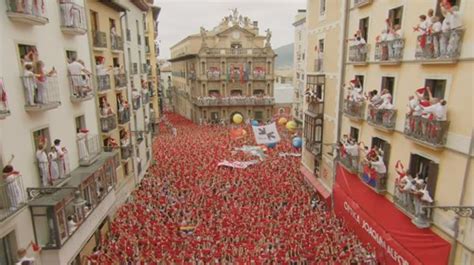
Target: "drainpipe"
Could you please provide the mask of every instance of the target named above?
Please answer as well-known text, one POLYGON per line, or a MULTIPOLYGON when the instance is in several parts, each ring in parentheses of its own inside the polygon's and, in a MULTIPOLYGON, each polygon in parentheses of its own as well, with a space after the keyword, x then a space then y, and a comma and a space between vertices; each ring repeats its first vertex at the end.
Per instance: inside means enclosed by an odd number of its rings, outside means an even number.
MULTIPOLYGON (((458 205, 461 206, 463 205, 465 194, 466 193, 467 181, 471 166, 470 165, 471 154, 473 153, 474 143, 474 130, 472 130, 471 133, 471 138, 468 153, 467 162, 463 179, 463 183, 459 201, 458 205)), ((453 240, 452 243, 453 247, 452 247, 449 260, 449 264, 454 264, 458 243, 459 245, 457 238, 458 240, 460 226, 459 221, 460 217, 457 215, 455 215, 454 232, 453 240)))
MULTIPOLYGON (((343 26, 342 30, 343 34, 343 38, 340 45, 341 55, 339 63, 340 67, 338 87, 339 91, 337 118, 337 132, 336 145, 340 141, 342 116, 342 109, 344 96, 344 92, 342 89, 344 83, 346 71, 345 66, 346 68, 346 60, 347 52, 345 39, 346 39, 348 35, 349 17, 349 6, 350 8, 349 0, 343 0, 343 26)), ((332 174, 333 178, 333 186, 336 182, 336 168, 335 159, 333 159, 333 170, 332 174)), ((334 194, 335 193, 331 192, 331 202, 332 210, 334 210, 334 194)), ((332 152, 335 152, 334 147, 332 152)))

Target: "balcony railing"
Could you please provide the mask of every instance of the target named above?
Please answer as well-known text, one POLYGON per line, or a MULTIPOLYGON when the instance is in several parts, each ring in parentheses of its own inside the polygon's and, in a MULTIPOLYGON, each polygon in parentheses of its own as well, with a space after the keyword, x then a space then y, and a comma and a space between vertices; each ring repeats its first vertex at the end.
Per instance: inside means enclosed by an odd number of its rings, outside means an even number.
POLYGON ((408 190, 405 189, 405 184, 398 180, 395 184, 395 189, 393 199, 394 203, 408 216, 412 219, 412 223, 416 225, 419 228, 427 228, 431 225, 432 219, 432 213, 431 208, 425 208, 423 210, 421 206, 426 206, 426 203, 421 202, 420 197, 416 196, 413 189, 418 189, 414 186, 408 190))
POLYGON ((314 64, 314 71, 317 72, 322 72, 323 70, 323 59, 321 58, 319 59, 315 59, 314 64))
POLYGON ((322 150, 322 143, 320 142, 316 142, 308 140, 310 139, 305 139, 305 149, 313 154, 313 155, 318 156, 321 154, 322 150))
POLYGON ((142 96, 143 104, 146 104, 150 102, 150 94, 148 89, 144 89, 143 91, 142 89, 142 96))
POLYGON ((121 36, 119 36, 115 35, 115 36, 111 34, 111 48, 112 50, 123 51, 124 46, 123 45, 123 40, 121 36))
POLYGON ((134 110, 138 110, 141 106, 141 103, 140 96, 136 97, 133 97, 132 102, 132 106, 134 110))
POLYGON ((122 160, 126 160, 130 158, 132 155, 132 146, 129 144, 125 146, 123 146, 119 149, 121 149, 121 158, 122 160))
POLYGON ((372 3, 372 0, 354 0, 354 7, 361 7, 369 4, 372 3))
POLYGON ((130 112, 128 108, 120 111, 118 111, 118 123, 122 125, 130 121, 130 112))
POLYGON ((434 148, 442 148, 446 143, 449 126, 449 121, 445 121, 431 120, 427 118, 420 116, 407 115, 406 119, 405 124, 404 134, 408 137, 416 141, 430 146, 434 148))
POLYGON ((100 118, 101 130, 103 133, 107 133, 113 130, 117 127, 115 116, 114 114, 111 114, 107 116, 104 116, 100 118))
POLYGON ((57 184, 62 181, 70 175, 70 169, 69 160, 67 157, 66 153, 64 157, 49 158, 48 161, 43 161, 37 160, 38 168, 40 176, 42 180, 43 186, 52 186, 57 184))
POLYGON ((395 129, 396 117, 397 110, 393 109, 376 109, 378 108, 371 106, 373 105, 369 105, 368 108, 367 122, 372 125, 376 127, 388 130, 393 130, 395 129))
POLYGON ((359 172, 359 156, 354 156, 346 153, 344 154, 339 153, 339 160, 346 169, 355 174, 358 174, 359 172))
POLYGON ((26 195, 25 190, 23 185, 22 176, 18 174, 12 174, 5 178, 4 178, 2 183, 0 183, 0 222, 4 220, 19 210, 22 206, 26 205, 26 195))
POLYGON ((84 134, 82 135, 78 135, 77 142, 78 149, 79 155, 79 164, 82 166, 88 166, 92 164, 96 160, 98 156, 101 152, 101 148, 100 144, 99 135, 96 134, 92 135, 84 134))
POLYGON ((456 60, 459 58, 461 51, 463 37, 465 29, 461 28, 453 29, 446 32, 440 32, 418 37, 417 45, 415 55, 416 60, 426 60, 435 62, 451 61, 456 60), (420 45, 424 42, 424 46, 420 45), (422 41, 423 37, 425 39, 422 41))
POLYGON ((266 53, 265 49, 261 48, 245 48, 235 49, 229 48, 225 49, 217 48, 209 48, 208 50, 207 48, 207 53, 211 55, 262 55, 266 53))
POLYGON ((207 79, 210 80, 219 80, 221 79, 221 75, 220 71, 208 71, 207 74, 207 79))
POLYGON ((114 75, 115 85, 116 88, 122 88, 127 87, 127 77, 126 73, 121 73, 123 74, 116 74, 114 75))
POLYGON ((361 101, 361 102, 344 99, 344 106, 343 111, 345 115, 352 119, 361 120, 364 118, 365 106, 365 102, 361 101))
POLYGON ((367 162, 361 162, 359 169, 361 170, 360 175, 361 180, 376 192, 378 193, 382 193, 386 191, 387 174, 386 173, 382 173, 376 172, 373 168, 369 167, 367 162))
POLYGON ((103 92, 108 90, 111 88, 110 81, 110 75, 106 74, 108 75, 98 75, 96 76, 97 80, 97 91, 99 92, 103 92))
POLYGON ((266 76, 266 74, 264 73, 253 73, 253 75, 252 76, 254 80, 265 80, 266 76))
POLYGON ((146 74, 148 69, 147 68, 147 64, 143 63, 141 66, 141 70, 140 70, 142 74, 146 74))
POLYGON ((7 0, 7 14, 10 19, 14 21, 25 23, 33 25, 46 25, 49 21, 47 13, 46 6, 41 4, 35 0, 25 0, 21 1, 15 0, 7 0))
POLYGON ((57 76, 44 76, 40 77, 26 76, 22 76, 21 80, 23 84, 25 99, 25 111, 42 111, 51 109, 56 108, 61 104, 60 99, 59 88, 57 76))
POLYGON ((68 78, 69 79, 70 97, 72 102, 78 102, 87 100, 92 99, 93 95, 93 91, 92 86, 91 77, 87 75, 69 75, 68 78))
POLYGON ((192 72, 189 72, 187 75, 188 80, 192 80, 192 81, 196 80, 196 73, 192 72))
POLYGON ((94 31, 92 32, 93 42, 93 47, 96 48, 107 48, 107 41, 106 34, 107 33, 98 31, 94 31))
POLYGON ((349 62, 354 63, 365 63, 367 62, 368 46, 367 44, 357 44, 359 45, 354 45, 349 47, 349 62))
POLYGON ((221 98, 213 97, 208 97, 194 98, 192 102, 198 106, 234 106, 257 105, 274 105, 274 97, 248 97, 242 96, 240 97, 219 97, 221 98))
POLYGON ((404 41, 405 43, 404 39, 393 39, 395 40, 386 41, 382 41, 378 43, 376 43, 375 50, 374 60, 377 61, 381 62, 394 63, 399 62, 403 57, 404 41))
POLYGON ((60 7, 61 23, 61 28, 63 32, 72 34, 76 34, 81 35, 87 33, 87 23, 85 15, 84 7, 72 2, 65 3, 59 3, 60 7))

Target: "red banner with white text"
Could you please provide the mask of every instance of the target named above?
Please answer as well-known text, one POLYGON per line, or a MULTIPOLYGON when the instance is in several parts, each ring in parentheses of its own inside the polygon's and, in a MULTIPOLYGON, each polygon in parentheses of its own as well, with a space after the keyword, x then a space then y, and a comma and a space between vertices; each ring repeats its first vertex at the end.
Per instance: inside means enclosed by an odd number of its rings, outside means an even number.
POLYGON ((377 249, 376 253, 377 259, 383 264, 387 264, 412 265, 416 264, 439 265, 448 264, 451 245, 429 229, 419 229, 411 223, 411 219, 395 207, 393 203, 388 200, 383 196, 379 195, 362 183, 358 176, 347 171, 342 167, 338 165, 336 176, 336 182, 334 186, 334 208, 336 215, 341 216, 345 219, 347 223, 365 243, 369 243, 377 249))

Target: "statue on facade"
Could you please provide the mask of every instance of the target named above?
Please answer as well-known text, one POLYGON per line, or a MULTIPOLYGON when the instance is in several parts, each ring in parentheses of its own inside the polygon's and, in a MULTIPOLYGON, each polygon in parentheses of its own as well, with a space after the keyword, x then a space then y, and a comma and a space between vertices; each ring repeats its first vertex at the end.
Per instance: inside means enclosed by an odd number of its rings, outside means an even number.
POLYGON ((266 47, 270 47, 271 46, 270 42, 271 40, 272 34, 270 30, 271 29, 268 29, 264 32, 266 32, 266 47))
POLYGON ((231 21, 234 25, 238 23, 238 19, 239 15, 237 8, 232 8, 234 9, 230 9, 232 13, 229 17, 231 21))
POLYGON ((250 21, 249 17, 244 17, 243 22, 243 26, 245 27, 249 27, 250 25, 250 21))
POLYGON ((206 41, 207 33, 207 32, 204 27, 201 26, 200 28, 200 32, 202 40, 202 47, 207 47, 206 41))

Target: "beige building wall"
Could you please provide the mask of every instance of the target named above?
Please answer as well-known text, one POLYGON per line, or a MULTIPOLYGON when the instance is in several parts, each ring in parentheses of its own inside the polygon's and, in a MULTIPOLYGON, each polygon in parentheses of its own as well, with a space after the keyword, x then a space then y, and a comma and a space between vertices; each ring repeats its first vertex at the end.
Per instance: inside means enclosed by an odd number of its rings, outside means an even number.
POLYGON ((303 111, 304 93, 304 83, 306 63, 306 58, 307 52, 306 50, 307 46, 306 39, 307 35, 306 18, 306 10, 298 10, 293 26, 295 27, 294 35, 293 74, 293 81, 294 91, 292 111, 292 115, 295 120, 296 121, 301 124, 303 121, 304 109, 303 111))

